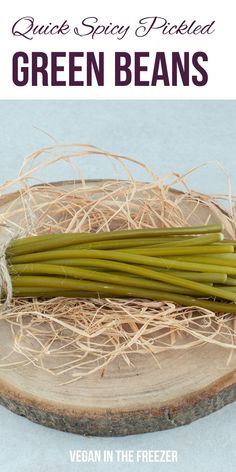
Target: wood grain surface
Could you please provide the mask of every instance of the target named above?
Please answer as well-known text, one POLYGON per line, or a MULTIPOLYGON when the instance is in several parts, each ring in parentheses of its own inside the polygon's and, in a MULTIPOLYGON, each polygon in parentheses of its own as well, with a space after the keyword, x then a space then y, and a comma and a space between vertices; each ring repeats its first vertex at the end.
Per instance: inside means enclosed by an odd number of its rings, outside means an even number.
MULTIPOLYGON (((113 436, 149 432, 171 428, 189 423, 215 411, 236 399, 236 356, 232 357, 231 362, 227 366, 228 351, 216 345, 206 345, 185 350, 166 351, 159 355, 160 369, 150 355, 136 355, 133 359, 135 367, 128 367, 122 360, 117 360, 108 366, 103 377, 98 372, 75 383, 61 386, 63 380, 31 365, 10 369, 0 369, 0 403, 10 410, 40 424, 61 430, 86 435, 113 436)), ((1 320, 0 325, 0 354, 3 358, 12 347, 12 336, 9 324, 1 320)), ((208 210, 202 203, 191 224, 205 223, 208 210)), ((220 211, 217 207, 209 222, 219 222, 220 211)), ((17 194, 0 201, 2 208, 16 198, 17 194)), ((184 202, 184 211, 191 212, 191 203, 184 202)), ((19 354, 15 353, 15 360, 19 359, 19 354)))

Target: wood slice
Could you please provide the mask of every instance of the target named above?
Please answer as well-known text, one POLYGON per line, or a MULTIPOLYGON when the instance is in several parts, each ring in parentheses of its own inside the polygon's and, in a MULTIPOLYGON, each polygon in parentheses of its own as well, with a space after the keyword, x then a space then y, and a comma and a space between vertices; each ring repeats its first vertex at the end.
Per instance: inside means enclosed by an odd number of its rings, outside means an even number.
MULTIPOLYGON (((12 411, 40 424, 65 431, 87 435, 115 436, 156 431, 171 428, 189 423, 213 412, 236 399, 236 356, 232 357, 231 362, 227 366, 228 351, 216 345, 206 345, 182 351, 165 351, 158 356, 162 368, 158 368, 152 357, 147 355, 131 355, 135 367, 128 367, 123 361, 115 360, 107 368, 103 377, 98 372, 75 383, 61 386, 61 378, 57 378, 31 364, 13 369, 0 369, 0 403, 12 411)), ((8 323, 0 321, 0 353, 2 359, 9 351, 14 341, 8 323)), ((190 220, 190 224, 204 224, 209 214, 209 208, 203 202, 190 220)), ((0 204, 5 210, 19 195, 13 194, 1 200, 0 204)), ((189 215, 196 202, 183 200, 183 210, 189 215)), ((219 222, 221 210, 216 205, 209 222, 219 222)), ((62 183, 69 187, 75 183, 62 183)), ((53 185, 62 185, 61 182, 53 185)))

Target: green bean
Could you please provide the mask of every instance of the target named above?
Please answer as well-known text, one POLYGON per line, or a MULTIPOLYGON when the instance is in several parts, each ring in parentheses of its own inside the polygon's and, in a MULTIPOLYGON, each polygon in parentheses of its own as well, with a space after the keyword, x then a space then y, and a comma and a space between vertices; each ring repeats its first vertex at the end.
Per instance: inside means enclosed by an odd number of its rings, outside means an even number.
MULTIPOLYGON (((216 256, 224 259, 228 259, 232 261, 236 261, 236 254, 235 252, 233 253, 226 254, 226 253, 219 254, 216 256)), ((209 257, 215 257, 214 254, 210 254, 209 257)))
MULTIPOLYGON (((157 267, 159 268, 152 267, 152 270, 157 270, 161 272, 166 272, 172 275, 181 276, 182 278, 186 278, 190 280, 209 283, 215 283, 224 284, 226 283, 228 278, 227 274, 223 273, 199 272, 194 272, 181 270, 181 271, 176 270, 172 270, 165 268, 157 267)), ((67 265, 76 265, 76 261, 78 261, 78 259, 73 259, 69 260, 66 261, 70 262, 74 261, 75 262, 67 265)), ((150 266, 143 266, 144 268, 148 268, 150 266)), ((63 264, 62 260, 59 262, 63 264)), ((50 261, 51 264, 54 261, 50 261)), ((79 262, 77 262, 77 265, 79 265, 79 262)))
MULTIPOLYGON (((13 291, 13 296, 17 297, 17 296, 29 298, 35 297, 46 298, 64 297, 77 298, 97 298, 97 293, 90 291, 79 291, 63 290, 65 291, 54 289, 56 288, 29 287, 15 287, 13 291)), ((99 297, 104 297, 107 295, 104 293, 99 293, 99 297)))
MULTIPOLYGON (((214 234, 205 236, 201 236, 189 238, 185 237, 186 238, 175 242, 174 241, 174 246, 193 246, 211 244, 221 244, 223 239, 223 234, 221 233, 216 233, 214 234)), ((169 241, 165 241, 167 242, 162 243, 161 246, 168 246, 173 245, 173 242, 169 241)))
MULTIPOLYGON (((99 296, 99 291, 105 291, 109 295, 113 297, 119 296, 137 298, 144 298, 162 301, 168 301, 176 303, 183 306, 200 307, 210 310, 217 313, 236 313, 236 303, 227 303, 204 300, 198 298, 177 294, 170 294, 166 292, 147 290, 131 287, 127 287, 115 286, 111 284, 92 283, 90 282, 74 280, 56 277, 47 277, 47 286, 49 286, 57 289, 59 288, 63 290, 69 288, 69 290, 84 290, 95 291, 99 296)), ((44 277, 36 276, 23 276, 19 277, 13 277, 13 289, 22 287, 44 287, 45 283, 44 277)))
POLYGON ((189 238, 185 236, 180 239, 174 236, 169 236, 164 238, 160 237, 152 238, 133 238, 120 240, 102 241, 87 243, 83 243, 76 245, 65 246, 65 249, 120 249, 133 247, 138 248, 144 246, 158 247, 181 246, 194 246, 213 243, 221 241, 223 237, 222 233, 217 233, 211 235, 196 237, 189 238))
POLYGON ((65 247, 66 250, 75 249, 120 249, 133 247, 152 246, 160 246, 169 244, 171 245, 176 244, 183 241, 183 236, 180 240, 179 238, 175 239, 172 235, 171 237, 167 237, 163 238, 162 237, 150 238, 134 238, 122 239, 103 241, 94 241, 90 243, 83 243, 70 245, 65 247), (172 239, 170 243, 166 240, 172 239))
POLYGON ((146 248, 147 247, 137 249, 137 248, 122 249, 122 252, 127 252, 130 254, 138 254, 152 256, 156 257, 165 256, 171 256, 180 255, 184 256, 197 254, 200 258, 202 254, 216 254, 233 253, 234 251, 233 246, 223 246, 225 247, 218 246, 211 246, 207 246, 187 247, 186 246, 180 247, 168 247, 146 248))
POLYGON ((170 228, 159 228, 141 229, 92 233, 68 233, 47 235, 45 239, 42 238, 35 241, 34 236, 30 238, 22 238, 19 243, 14 245, 14 240, 7 250, 7 254, 12 256, 37 252, 64 247, 72 244, 85 243, 96 241, 102 241, 116 239, 138 238, 172 235, 185 235, 200 234, 217 233, 222 232, 222 225, 207 225, 205 226, 198 226, 170 228))
MULTIPOLYGON (((60 276, 76 278, 101 282, 113 283, 119 285, 131 286, 156 290, 160 290, 168 292, 183 293, 190 295, 196 295, 206 293, 199 288, 195 290, 194 288, 183 288, 180 286, 172 285, 169 283, 163 283, 158 281, 148 280, 144 278, 137 278, 128 276, 111 274, 102 272, 98 272, 91 270, 46 264, 34 263, 30 264, 20 264, 13 266, 10 271, 12 275, 16 274, 17 275, 21 274, 30 275, 60 275, 60 276)), ((165 279, 170 278, 165 276, 165 279)), ((206 284, 204 286, 211 286, 206 284)))
MULTIPOLYGON (((97 259, 89 259, 75 258, 73 259, 65 259, 49 260, 48 263, 57 265, 61 265, 78 267, 91 268, 98 271, 104 269, 114 272, 114 261, 105 260, 97 259)), ((178 275, 184 278, 195 281, 210 283, 219 283, 224 284, 227 280, 227 274, 221 273, 205 273, 185 271, 171 271, 168 269, 158 268, 158 271, 162 272, 166 272, 172 275, 178 275)), ((116 262, 116 272, 118 273, 122 272, 129 273, 129 268, 134 266, 123 263, 116 262)), ((149 268, 149 266, 139 266, 145 268, 149 268)), ((151 270, 157 270, 154 266, 151 270)), ((47 263, 47 261, 42 261, 42 263, 47 263)))
MULTIPOLYGON (((12 257, 9 259, 13 263, 21 263, 41 261, 57 258, 84 257, 94 257, 108 259, 116 258, 123 257, 130 258, 134 261, 139 258, 145 256, 146 252, 149 255, 157 257, 185 255, 188 254, 190 255, 199 253, 199 247, 183 247, 171 248, 167 248, 154 248, 135 250, 130 248, 128 253, 124 248, 123 251, 117 251, 86 249, 75 249, 67 250, 63 249, 26 254, 12 257), (144 252, 143 256, 140 252, 144 252)), ((218 253, 221 251, 227 253, 234 251, 231 246, 227 246, 221 249, 221 248, 213 246, 201 246, 201 254, 206 253, 218 253)))
POLYGON ((227 243, 225 244, 229 243, 234 246, 236 246, 236 240, 226 239, 228 238, 224 239, 224 243, 227 243))
POLYGON ((213 281, 211 282, 215 283, 219 283, 223 284, 227 286, 227 285, 236 286, 236 279, 235 279, 232 277, 227 277, 226 281, 222 282, 217 281, 219 282, 213 281))
POLYGON ((221 284, 218 284, 214 285, 215 287, 223 289, 227 291, 227 290, 233 293, 234 292, 236 292, 236 286, 232 285, 234 286, 226 286, 221 284))
MULTIPOLYGON (((176 258, 176 260, 183 261, 194 262, 198 262, 204 264, 211 264, 224 266, 228 267, 229 266, 232 268, 236 268, 236 261, 235 259, 219 257, 219 255, 213 257, 213 255, 206 256, 202 257, 201 255, 197 256, 195 255, 189 256, 191 255, 183 255, 180 257, 176 258)), ((234 256, 234 254, 231 255, 234 256)))
POLYGON ((84 249, 82 250, 58 250, 41 252, 33 254, 23 255, 14 257, 9 260, 9 264, 35 262, 48 261, 51 259, 83 258, 104 259, 121 262, 125 262, 137 265, 137 264, 163 268, 197 272, 210 272, 227 274, 232 275, 236 275, 236 269, 228 266, 226 267, 219 265, 201 263, 165 258, 160 258, 147 256, 136 254, 131 254, 119 251, 88 250, 84 249))
MULTIPOLYGON (((27 264, 23 265, 15 265, 12 269, 19 273, 20 270, 26 271, 31 274, 37 273, 42 273, 62 275, 71 277, 83 277, 89 280, 95 280, 99 282, 103 279, 103 282, 114 282, 115 284, 130 285, 129 280, 128 282, 129 277, 113 275, 84 269, 61 266, 57 266, 48 264, 27 264)), ((162 273, 134 266, 132 269, 134 274, 135 273, 141 276, 174 285, 216 297, 221 297, 231 301, 236 301, 236 295, 227 291, 200 283, 174 276, 167 273, 162 273)), ((133 286, 140 287, 140 279, 134 277, 132 282, 133 286)), ((146 281, 145 288, 150 287, 149 281, 146 281)), ((46 275, 45 280, 45 286, 47 286, 48 279, 46 275)))
POLYGON ((196 306, 219 312, 236 313, 236 255, 235 251, 236 241, 223 238, 221 225, 206 225, 206 226, 167 228, 154 228, 93 233, 64 233, 40 235, 13 241, 7 249, 7 259, 8 269, 12 280, 14 296, 27 297, 43 297, 48 298, 60 296, 71 297, 121 297, 144 298, 162 301, 168 300, 186 306, 196 306), (222 299, 218 302, 210 299, 222 299))

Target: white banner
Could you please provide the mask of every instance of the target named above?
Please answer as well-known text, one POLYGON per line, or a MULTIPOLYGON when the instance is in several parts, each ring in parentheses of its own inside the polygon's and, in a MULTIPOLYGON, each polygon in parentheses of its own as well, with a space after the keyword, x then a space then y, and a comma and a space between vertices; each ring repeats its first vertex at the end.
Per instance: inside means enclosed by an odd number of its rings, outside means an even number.
POLYGON ((88 0, 84 3, 72 0, 68 2, 36 2, 23 0, 7 3, 2 13, 0 60, 1 60, 0 91, 0 99, 178 99, 236 99, 235 79, 236 75, 235 47, 234 4, 232 0, 225 2, 200 0, 194 3, 186 0, 172 1, 160 1, 148 0, 141 2, 122 0, 118 2, 88 0))

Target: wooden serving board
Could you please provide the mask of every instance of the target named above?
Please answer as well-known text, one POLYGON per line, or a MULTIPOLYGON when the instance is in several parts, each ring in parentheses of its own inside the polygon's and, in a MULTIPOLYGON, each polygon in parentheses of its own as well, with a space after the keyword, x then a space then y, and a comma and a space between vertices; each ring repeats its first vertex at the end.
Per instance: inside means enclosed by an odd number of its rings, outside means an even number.
MULTIPOLYGON (((135 367, 130 368, 124 362, 114 361, 107 368, 103 378, 99 372, 68 385, 61 385, 61 379, 31 365, 20 367, 10 370, 0 369, 0 403, 12 411, 40 424, 65 431, 87 435, 111 436, 151 432, 171 428, 189 423, 213 412, 236 399, 236 355, 232 357, 231 362, 227 366, 228 351, 216 345, 205 345, 200 347, 181 351, 162 352, 158 357, 162 368, 158 368, 152 357, 147 355, 136 355, 133 359, 135 367)), ((0 321, 0 350, 1 358, 7 354, 12 343, 12 338, 9 326, 6 322, 0 321)), ((196 224, 205 223, 208 210, 203 203, 189 223, 196 224)), ((2 199, 0 203, 2 207, 10 204, 19 194, 14 194, 2 199)), ((216 207, 209 222, 219 222, 220 210, 216 207)), ((184 211, 191 212, 191 202, 185 203, 184 211)))

